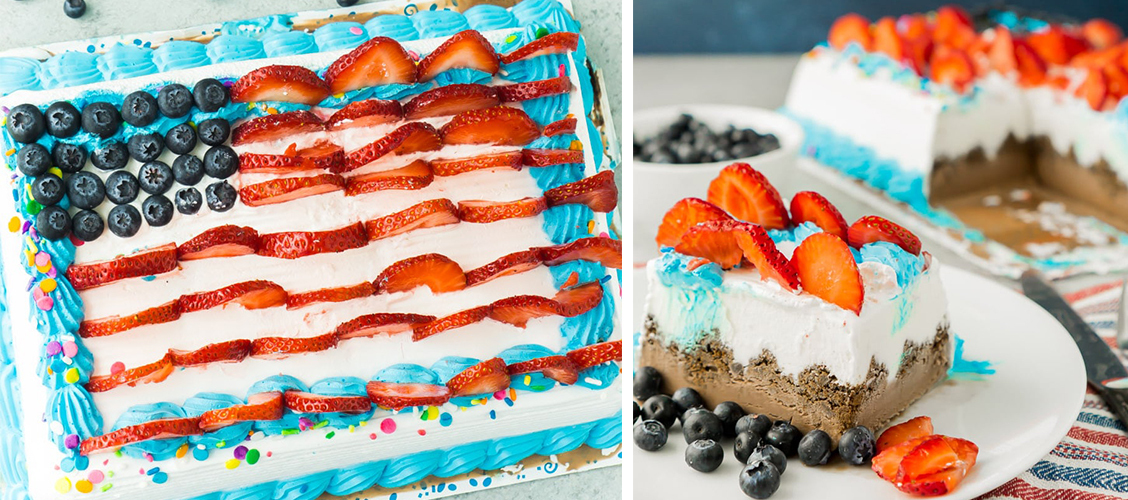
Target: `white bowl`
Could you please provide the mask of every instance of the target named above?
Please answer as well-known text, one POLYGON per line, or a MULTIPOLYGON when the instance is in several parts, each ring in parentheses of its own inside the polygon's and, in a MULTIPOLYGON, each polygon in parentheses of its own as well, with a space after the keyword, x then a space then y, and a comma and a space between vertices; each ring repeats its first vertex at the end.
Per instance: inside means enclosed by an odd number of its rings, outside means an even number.
MULTIPOLYGON (((740 129, 750 128, 761 134, 772 133, 779 139, 781 148, 755 156, 720 162, 693 164, 668 164, 634 161, 634 195, 635 231, 640 237, 652 240, 663 215, 677 201, 686 197, 705 198, 709 184, 725 166, 738 162, 746 163, 762 173, 775 185, 791 185, 788 181, 795 167, 798 153, 805 136, 801 126, 793 120, 779 113, 762 108, 703 104, 699 105, 681 105, 647 109, 634 113, 634 136, 639 140, 655 136, 678 119, 681 114, 688 114, 717 132, 724 131, 730 124, 740 129)), ((640 240, 638 247, 647 247, 647 240, 640 240)))

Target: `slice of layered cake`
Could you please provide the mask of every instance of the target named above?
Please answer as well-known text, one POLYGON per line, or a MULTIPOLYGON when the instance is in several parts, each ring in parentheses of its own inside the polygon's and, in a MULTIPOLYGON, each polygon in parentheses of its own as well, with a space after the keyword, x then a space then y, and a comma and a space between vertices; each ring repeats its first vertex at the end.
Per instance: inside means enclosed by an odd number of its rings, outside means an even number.
POLYGON ((877 430, 944 378, 952 358, 944 292, 938 273, 938 262, 921 249, 920 239, 894 223, 869 215, 848 226, 834 206, 816 192, 801 192, 791 200, 789 211, 775 188, 758 172, 745 164, 728 165, 709 187, 708 201, 686 197, 665 215, 657 238, 663 254, 647 264, 648 292, 639 366, 652 366, 661 373, 667 395, 677 388, 692 387, 700 393, 709 407, 725 401, 736 401, 747 411, 790 421, 801 430, 822 429, 836 439, 847 429, 859 425, 877 430))

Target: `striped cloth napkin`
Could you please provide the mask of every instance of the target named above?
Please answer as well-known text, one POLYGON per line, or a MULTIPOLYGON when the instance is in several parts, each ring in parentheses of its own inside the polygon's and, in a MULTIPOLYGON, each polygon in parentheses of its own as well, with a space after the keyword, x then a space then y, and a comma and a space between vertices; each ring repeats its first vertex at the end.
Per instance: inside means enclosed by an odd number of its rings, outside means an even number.
MULTIPOLYGON (((1113 414, 1102 399, 1089 387, 1080 414, 1066 436, 1051 453, 1026 472, 978 499, 981 500, 1012 499, 1017 500, 1111 500, 1128 498, 1128 430, 1113 414)), ((1097 333, 1112 346, 1116 346, 1117 313, 1121 299, 1121 280, 1065 294, 1064 298, 1087 320, 1097 333)), ((1127 367, 1128 360, 1119 349, 1114 349, 1127 367)))

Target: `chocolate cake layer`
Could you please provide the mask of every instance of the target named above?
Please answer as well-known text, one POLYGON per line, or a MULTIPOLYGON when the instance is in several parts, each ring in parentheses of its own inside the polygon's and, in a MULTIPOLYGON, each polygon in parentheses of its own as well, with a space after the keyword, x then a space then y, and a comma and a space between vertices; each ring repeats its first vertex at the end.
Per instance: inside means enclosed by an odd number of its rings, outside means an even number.
POLYGON ((935 338, 922 346, 906 342, 902 363, 893 379, 888 378, 888 368, 872 360, 865 383, 857 385, 842 384, 821 365, 814 365, 803 370, 797 377, 781 373, 773 355, 766 350, 758 358, 742 363, 734 361, 731 350, 717 341, 707 341, 691 351, 684 351, 675 345, 665 346, 657 333, 658 327, 652 318, 647 318, 641 343, 640 365, 655 367, 663 376, 662 392, 668 394, 682 387, 692 387, 700 393, 710 408, 723 401, 736 401, 749 413, 765 414, 773 419, 789 420, 804 433, 816 428, 824 430, 836 441, 846 429, 862 424, 876 432, 945 377, 952 360, 947 319, 938 325, 935 338))

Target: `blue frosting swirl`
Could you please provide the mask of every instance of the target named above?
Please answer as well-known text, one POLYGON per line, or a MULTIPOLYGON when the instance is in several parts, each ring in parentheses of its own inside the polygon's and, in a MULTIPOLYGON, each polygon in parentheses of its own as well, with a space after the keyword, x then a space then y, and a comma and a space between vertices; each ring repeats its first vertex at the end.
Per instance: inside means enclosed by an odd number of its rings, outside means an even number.
POLYGON ((31 58, 13 57, 0 58, 0 96, 19 90, 38 90, 40 86, 38 74, 41 69, 41 65, 39 61, 31 58))
MULTIPOLYGON (((253 384, 248 391, 248 397, 253 394, 276 391, 281 392, 292 391, 309 392, 308 387, 299 380, 291 376, 285 375, 276 375, 253 384)), ((267 435, 274 435, 281 434, 283 430, 300 429, 299 418, 306 418, 315 423, 319 420, 316 414, 298 416, 287 408, 282 418, 278 420, 266 421, 255 421, 255 428, 267 435)))
POLYGON ((568 183, 578 181, 584 177, 584 168, 583 164, 563 164, 545 167, 529 168, 528 171, 533 177, 539 188, 546 190, 568 183))
POLYGON ((692 258, 673 251, 668 248, 664 248, 662 254, 656 263, 656 268, 659 279, 665 286, 687 288, 715 288, 720 286, 723 280, 721 267, 715 263, 709 262, 690 270, 688 265, 692 258))
POLYGON ((76 247, 69 239, 52 240, 42 239, 36 243, 39 249, 46 252, 51 258, 52 265, 58 269, 67 269, 74 262, 76 247))
POLYGON ((368 33, 362 25, 356 22, 348 21, 332 22, 318 28, 313 34, 320 51, 329 51, 355 48, 368 40, 368 33))
POLYGON ((53 308, 46 311, 40 310, 32 303, 33 310, 37 311, 36 320, 39 331, 47 335, 56 337, 65 335, 69 332, 77 332, 84 317, 83 301, 68 280, 56 278, 56 289, 48 294, 54 302, 53 308))
POLYGON ((371 19, 364 25, 368 33, 373 37, 381 36, 392 38, 399 41, 410 41, 419 39, 420 35, 411 18, 406 16, 394 15, 380 15, 371 19))
MULTIPOLYGON (((578 316, 565 319, 561 327, 561 332, 566 339, 565 350, 571 350, 607 340, 613 332, 615 315, 614 299, 609 288, 601 285, 603 289, 603 297, 599 304, 590 310, 578 316)), ((583 386, 581 373, 581 380, 578 384, 583 386)))
POLYGON ((469 25, 474 29, 480 31, 485 31, 511 28, 515 28, 519 25, 517 19, 506 9, 497 5, 479 4, 468 9, 463 13, 469 25))
POLYGON ((152 58, 158 69, 163 72, 181 69, 193 68, 207 65, 211 62, 204 44, 191 41, 174 40, 163 43, 154 50, 152 58))
POLYGON ((267 57, 262 42, 250 37, 239 35, 221 35, 214 38, 207 46, 207 53, 211 60, 216 63, 248 60, 267 57))
POLYGON ((477 442, 454 447, 444 450, 439 461, 441 465, 431 473, 439 477, 449 477, 466 473, 478 468, 486 461, 489 447, 489 442, 477 442))
MULTIPOLYGON (((533 359, 556 355, 556 353, 544 346, 536 344, 524 344, 511 347, 501 352, 498 356, 508 365, 528 361, 533 359)), ((554 388, 556 383, 553 379, 546 377, 542 372, 526 373, 511 376, 511 388, 539 392, 554 388)))
POLYGON ((270 15, 261 17, 237 21, 231 21, 223 23, 219 32, 224 35, 238 35, 259 38, 274 33, 290 32, 293 24, 292 19, 293 15, 270 15))
POLYGON ((19 396, 19 388, 14 364, 9 364, 0 369, 0 404, 0 429, 16 429, 20 428, 20 416, 18 400, 19 396))
POLYGON ((97 66, 98 55, 79 52, 66 52, 49 59, 42 63, 40 77, 43 88, 58 88, 82 85, 102 81, 104 76, 97 66))
POLYGON ((550 208, 542 213, 544 221, 542 226, 550 241, 556 244, 564 244, 583 237, 590 236, 588 232, 588 222, 594 220, 594 212, 584 204, 567 204, 550 208))
POLYGON ((387 488, 395 488, 421 480, 437 468, 438 462, 442 456, 442 450, 432 450, 398 458, 390 462, 385 470, 384 475, 377 483, 381 486, 387 488))
POLYGON ((536 453, 543 446, 548 430, 496 440, 490 443, 487 460, 479 467, 484 470, 492 470, 513 465, 536 453))
POLYGON ((334 471, 330 470, 294 479, 283 481, 279 481, 276 485, 272 500, 314 500, 327 488, 334 475, 334 471))
POLYGON ((371 379, 373 380, 388 383, 395 383, 399 384, 410 383, 433 384, 439 384, 443 383, 435 372, 419 365, 411 364, 397 364, 381 370, 371 379))
MULTIPOLYGON (((594 390, 601 390, 610 387, 614 380, 619 377, 621 369, 618 365, 612 362, 602 364, 580 371, 579 377, 575 385, 594 390)), ((600 338, 599 341, 603 341, 607 338, 600 338)))
POLYGON ((595 425, 592 429, 586 444, 592 448, 601 449, 607 449, 616 446, 622 442, 622 414, 621 412, 610 418, 597 421, 595 425))
POLYGON ((129 46, 119 43, 112 46, 98 59, 97 66, 107 80, 121 79, 147 75, 157 72, 157 66, 153 63, 152 50, 136 46, 129 46))
MULTIPOLYGON (((184 410, 180 406, 163 402, 133 406, 120 416, 113 426, 113 432, 122 428, 160 419, 186 417, 184 410)), ((152 456, 153 460, 166 460, 175 456, 177 449, 188 441, 185 437, 173 437, 169 438, 149 440, 131 444, 121 447, 121 453, 133 458, 143 459, 148 455, 152 456)))
POLYGON ((361 464, 338 470, 326 488, 324 492, 337 496, 345 496, 369 489, 376 484, 388 465, 388 461, 381 461, 361 464))
MULTIPOLYGON (((234 444, 241 442, 247 437, 253 426, 253 422, 239 422, 211 432, 189 437, 189 443, 194 446, 201 445, 210 448, 228 447, 234 444)), ((182 407, 187 417, 197 417, 208 411, 221 409, 244 404, 243 400, 230 395, 214 393, 200 393, 186 400, 182 407)))
POLYGON ((564 453, 571 451, 583 445, 589 437, 591 429, 596 425, 596 421, 572 426, 557 428, 546 431, 543 442, 543 446, 534 453, 547 456, 564 453))
POLYGON ((262 40, 266 54, 270 57, 278 57, 292 55, 305 54, 318 52, 318 45, 313 35, 302 31, 286 31, 288 32, 272 33, 263 38, 262 40))
POLYGON ((0 435, 0 443, 4 452, 0 452, 0 474, 7 485, 27 484, 27 478, 26 460, 23 453, 22 434, 19 429, 5 429, 4 434, 0 435))
POLYGON ((416 29, 423 38, 434 38, 450 36, 471 28, 466 18, 458 12, 449 10, 427 10, 421 11, 410 17, 416 29))
POLYGON ((437 74, 432 81, 439 86, 443 86, 455 84, 487 84, 493 79, 493 75, 482 71, 468 68, 454 68, 437 74))
POLYGON ((568 281, 572 273, 575 272, 578 278, 577 283, 586 283, 603 278, 606 274, 606 269, 601 264, 594 262, 580 260, 576 260, 554 266, 550 266, 549 270, 552 276, 554 285, 558 289, 563 287, 568 281))
POLYGON ((889 242, 880 241, 864 245, 860 251, 864 262, 878 262, 890 266, 896 273, 898 284, 903 290, 914 281, 923 272, 923 258, 909 253, 897 245, 889 242))
POLYGON ((219 500, 262 500, 271 498, 279 484, 274 482, 269 482, 250 486, 236 490, 222 493, 219 500))
POLYGON ((579 32, 580 26, 560 3, 554 0, 524 0, 511 8, 512 15, 517 19, 519 26, 526 27, 535 23, 544 23, 553 27, 558 31, 579 32))
MULTIPOLYGON (((364 380, 354 377, 335 377, 321 380, 310 386, 310 393, 329 396, 367 396, 366 384, 364 380)), ((372 415, 373 409, 359 414, 335 413, 326 413, 320 414, 320 419, 328 421, 330 425, 337 427, 347 427, 351 425, 359 425, 361 421, 365 421, 372 415)))

